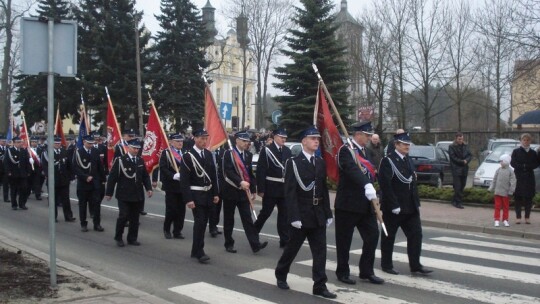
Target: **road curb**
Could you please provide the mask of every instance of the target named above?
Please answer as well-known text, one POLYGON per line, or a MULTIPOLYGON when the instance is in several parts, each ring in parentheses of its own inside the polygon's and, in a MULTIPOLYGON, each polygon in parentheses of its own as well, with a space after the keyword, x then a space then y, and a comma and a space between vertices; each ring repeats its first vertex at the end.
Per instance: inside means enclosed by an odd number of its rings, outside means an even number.
POLYGON ((422 225, 430 227, 439 228, 469 232, 484 233, 488 234, 506 236, 523 238, 528 239, 540 240, 540 233, 533 233, 522 231, 510 230, 503 227, 479 226, 460 224, 442 222, 430 220, 422 220, 422 225))
MULTIPOLYGON (((108 278, 81 267, 59 259, 57 259, 57 267, 61 267, 84 277, 97 283, 111 288, 117 290, 107 294, 101 295, 96 297, 94 296, 91 298, 97 298, 111 296, 118 296, 118 291, 126 293, 141 300, 145 303, 160 304, 172 304, 172 303, 147 293, 108 278)), ((18 242, 3 235, 0 235, 0 242, 34 256, 39 259, 43 260, 48 266, 50 258, 48 253, 47 254, 18 242)), ((79 301, 85 298, 79 298, 71 300, 75 301, 79 301)))

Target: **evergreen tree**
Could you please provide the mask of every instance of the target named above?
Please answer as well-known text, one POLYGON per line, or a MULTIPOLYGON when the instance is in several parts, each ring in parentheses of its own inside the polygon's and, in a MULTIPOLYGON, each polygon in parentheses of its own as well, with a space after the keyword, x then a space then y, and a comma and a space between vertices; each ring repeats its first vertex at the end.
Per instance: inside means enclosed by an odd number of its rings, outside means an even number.
POLYGON ((293 61, 277 68, 275 76, 281 81, 274 86, 289 95, 275 97, 280 104, 283 114, 279 125, 288 129, 292 137, 297 137, 302 130, 313 124, 313 115, 318 85, 318 79, 312 68, 312 62, 316 64, 323 79, 342 118, 347 125, 349 121, 347 117, 351 114, 352 107, 347 104, 347 79, 349 74, 344 57, 345 48, 339 44, 335 34, 337 27, 333 22, 334 18, 331 14, 333 7, 332 0, 300 0, 304 8, 297 7, 292 21, 298 26, 291 30, 286 38, 288 48, 280 51, 293 61))
MULTIPOLYGON (((47 116, 47 75, 32 76, 24 75, 15 76, 17 91, 17 96, 13 103, 21 103, 21 110, 24 111, 26 120, 28 125, 32 125, 36 121, 46 120, 47 116)), ((78 109, 77 104, 78 98, 75 97, 77 84, 73 78, 59 77, 55 77, 54 94, 55 112, 56 114, 56 106, 60 103, 61 113, 64 118, 69 114, 76 114, 78 109)), ((66 0, 40 0, 34 17, 42 17, 51 18, 55 20, 68 20, 73 19, 73 15, 70 2, 66 0)))
POLYGON ((163 29, 157 33, 155 39, 156 43, 152 49, 152 55, 153 61, 151 71, 152 94, 160 114, 167 114, 173 123, 176 131, 185 130, 188 126, 199 127, 203 126, 204 106, 204 84, 199 67, 208 67, 208 62, 205 58, 205 49, 210 45, 209 36, 197 7, 188 0, 161 0, 161 14, 156 17, 163 29))
MULTIPOLYGON (((142 13, 135 10, 135 0, 82 0, 76 12, 79 24, 78 37, 79 60, 78 65, 85 100, 87 107, 93 110, 93 122, 105 122, 107 105, 106 100, 105 89, 107 85, 114 106, 118 121, 122 128, 127 127, 138 128, 136 68, 136 52, 140 50, 141 62, 141 68, 144 72, 149 62, 146 49, 150 36, 149 32, 142 27, 138 29, 140 39, 139 50, 136 50, 135 31, 135 20, 141 20, 142 13)), ((145 74, 143 73, 143 85, 145 74)))

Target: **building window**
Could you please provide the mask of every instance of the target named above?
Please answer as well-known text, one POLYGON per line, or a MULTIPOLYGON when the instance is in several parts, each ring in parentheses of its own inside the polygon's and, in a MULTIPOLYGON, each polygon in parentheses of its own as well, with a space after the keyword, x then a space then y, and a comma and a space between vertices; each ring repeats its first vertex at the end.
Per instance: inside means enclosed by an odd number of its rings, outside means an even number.
POLYGON ((246 94, 246 103, 248 108, 252 107, 251 106, 251 94, 252 93, 248 92, 246 94))
POLYGON ((231 63, 230 65, 231 69, 231 71, 230 69, 231 74, 235 74, 236 72, 236 65, 235 63, 231 63))
POLYGON ((232 100, 233 106, 238 106, 239 87, 236 86, 232 88, 232 100))
POLYGON ((221 103, 222 100, 221 95, 221 88, 217 88, 216 92, 217 102, 220 103, 221 103))

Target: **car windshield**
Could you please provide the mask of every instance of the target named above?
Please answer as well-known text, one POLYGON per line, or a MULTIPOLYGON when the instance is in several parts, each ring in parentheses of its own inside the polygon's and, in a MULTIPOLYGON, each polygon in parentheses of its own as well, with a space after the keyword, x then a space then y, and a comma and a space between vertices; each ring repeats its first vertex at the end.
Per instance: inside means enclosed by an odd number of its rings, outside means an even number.
POLYGON ((514 144, 517 142, 513 141, 511 142, 493 142, 492 146, 492 150, 494 150, 498 147, 502 145, 514 144))
POLYGON ((511 155, 513 150, 516 148, 513 146, 501 146, 499 147, 498 147, 489 154, 485 160, 485 162, 490 163, 499 163, 500 156, 504 154, 506 154, 511 155))
POLYGON ((410 149, 409 156, 412 157, 435 159, 435 149, 431 146, 411 146, 410 149))

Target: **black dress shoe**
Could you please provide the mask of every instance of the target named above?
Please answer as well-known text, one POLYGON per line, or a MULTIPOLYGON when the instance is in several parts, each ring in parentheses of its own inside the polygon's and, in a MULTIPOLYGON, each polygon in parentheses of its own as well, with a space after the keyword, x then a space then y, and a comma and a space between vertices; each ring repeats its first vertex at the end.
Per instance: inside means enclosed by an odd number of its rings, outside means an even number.
POLYGON ((76 218, 72 217, 70 218, 68 218, 64 221, 68 222, 72 222, 76 221, 76 218))
POLYGON ((366 276, 360 276, 361 279, 366 279, 370 281, 371 283, 376 284, 382 284, 384 283, 384 279, 378 277, 374 275, 370 275, 366 276))
POLYGON ((268 244, 268 242, 266 241, 262 243, 261 243, 255 248, 253 250, 254 253, 256 253, 260 251, 260 250, 265 248, 268 244))
POLYGON ((218 234, 217 231, 210 231, 210 233, 211 237, 215 238, 218 234))
POLYGON ((19 208, 15 206, 16 207, 12 207, 12 210, 17 210, 19 208))
POLYGON ((141 244, 140 242, 136 241, 128 241, 128 244, 134 246, 140 246, 141 244))
POLYGON ((4 200, 5 203, 9 203, 12 201, 9 199, 4 200))
POLYGON ((42 199, 42 197, 36 197, 36 200, 41 201, 42 199))
POLYGON ((81 227, 81 231, 84 232, 88 232, 88 228, 86 226, 82 226, 84 227, 81 227))
POLYGON ((356 281, 349 278, 351 277, 348 276, 341 276, 343 277, 338 277, 338 280, 346 284, 352 285, 356 284, 356 281))
POLYGON ((205 264, 211 259, 206 255, 204 255, 198 258, 199 263, 205 264))
POLYGON ((230 253, 237 253, 237 252, 236 248, 235 250, 233 246, 228 246, 230 247, 226 247, 226 251, 230 253))
POLYGON ((185 238, 182 233, 178 233, 180 234, 175 234, 174 237, 176 239, 185 239, 185 238))
POLYGON ((333 299, 337 297, 337 295, 328 291, 327 289, 323 289, 321 290, 314 290, 313 293, 315 295, 321 296, 325 298, 333 299))
POLYGON ((279 248, 285 248, 287 246, 287 242, 280 242, 279 248))
POLYGON ((452 202, 452 205, 456 208, 460 209, 464 209, 463 205, 461 203, 457 202, 452 202))
POLYGON ((433 271, 429 269, 425 268, 423 266, 419 268, 414 270, 411 269, 411 273, 415 274, 415 273, 417 274, 421 274, 426 275, 432 273, 433 271))
POLYGON ((277 281, 277 287, 281 289, 286 290, 290 289, 290 288, 287 282, 286 281, 278 280, 277 281))
POLYGON ((116 240, 116 243, 118 247, 124 247, 125 245, 126 244, 122 241, 124 240, 116 240))
POLYGON ((58 221, 59 220, 55 219, 55 223, 58 223, 58 221))
POLYGON ((172 237, 171 233, 168 231, 164 231, 164 235, 165 239, 171 239, 172 237))
POLYGON ((140 215, 144 215, 142 216, 147 215, 147 212, 143 211, 142 211, 141 210, 140 215))
POLYGON ((387 273, 395 275, 399 275, 399 272, 393 268, 382 268, 382 271, 387 273))
POLYGON ((98 225, 96 226, 94 226, 94 230, 99 232, 103 232, 104 230, 104 228, 102 226, 98 225))
POLYGON ((23 210, 28 210, 28 207, 24 206, 20 206, 19 208, 23 210))

